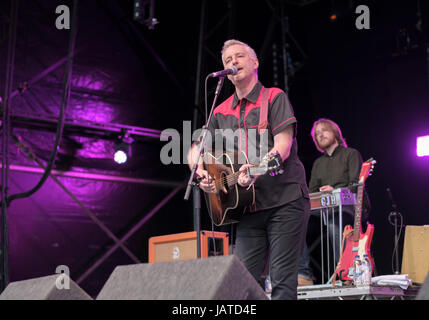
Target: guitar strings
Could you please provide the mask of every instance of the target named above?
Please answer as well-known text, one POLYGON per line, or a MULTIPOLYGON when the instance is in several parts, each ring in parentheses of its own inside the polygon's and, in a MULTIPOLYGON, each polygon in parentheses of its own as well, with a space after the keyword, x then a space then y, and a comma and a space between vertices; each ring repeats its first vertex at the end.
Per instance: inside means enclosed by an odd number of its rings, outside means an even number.
MULTIPOLYGON (((224 185, 225 182, 227 182, 228 186, 230 186, 236 184, 238 181, 239 174, 246 171, 246 169, 243 170, 240 170, 226 176, 222 177, 218 180, 215 179, 215 185, 217 189, 220 189, 220 186, 224 185)), ((260 163, 258 166, 255 167, 259 167, 260 163)))
POLYGON ((231 174, 223 177, 215 182, 218 183, 222 183, 222 185, 225 181, 230 182, 231 180, 234 181, 234 179, 238 178, 239 174, 242 172, 244 172, 244 170, 242 171, 238 171, 231 174))
MULTIPOLYGON (((220 186, 224 185, 225 182, 227 182, 228 186, 230 186, 236 184, 238 181, 238 177, 240 174, 241 173, 246 171, 246 169, 242 170, 240 170, 238 171, 223 177, 222 177, 218 180, 214 179, 215 181, 215 185, 217 189, 220 189, 220 186)), ((259 167, 261 164, 260 162, 260 164, 255 167, 259 167)))
POLYGON ((223 177, 220 179, 215 181, 215 184, 217 188, 224 184, 225 182, 226 181, 229 187, 230 186, 236 184, 238 181, 239 174, 246 171, 246 169, 243 170, 240 170, 228 175, 223 177))
POLYGON ((244 172, 244 170, 240 171, 238 171, 231 174, 220 179, 215 181, 216 187, 219 187, 219 189, 222 184, 223 186, 226 181, 229 187, 230 186, 236 183, 237 183, 239 174, 242 172, 244 172))

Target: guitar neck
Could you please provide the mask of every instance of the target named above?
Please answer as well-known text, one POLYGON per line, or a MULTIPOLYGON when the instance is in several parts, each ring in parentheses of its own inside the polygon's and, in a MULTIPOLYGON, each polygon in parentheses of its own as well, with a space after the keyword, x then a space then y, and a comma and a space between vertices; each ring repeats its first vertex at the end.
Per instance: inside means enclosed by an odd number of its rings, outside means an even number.
POLYGON ((240 174, 243 171, 238 171, 236 172, 231 174, 226 177, 227 181, 227 183, 229 187, 234 185, 238 182, 238 178, 240 174))
MULTIPOLYGON (((247 171, 245 170, 240 170, 242 171, 237 171, 233 173, 226 176, 226 180, 229 187, 233 186, 233 185, 237 184, 240 173, 247 171)), ((252 175, 256 172, 253 170, 255 170, 259 167, 252 167, 250 168, 249 168, 251 176, 252 175)))
POLYGON ((354 241, 358 241, 361 230, 361 219, 362 211, 363 195, 363 191, 364 187, 363 184, 358 187, 357 194, 357 202, 355 206, 355 216, 353 234, 353 239, 354 241))

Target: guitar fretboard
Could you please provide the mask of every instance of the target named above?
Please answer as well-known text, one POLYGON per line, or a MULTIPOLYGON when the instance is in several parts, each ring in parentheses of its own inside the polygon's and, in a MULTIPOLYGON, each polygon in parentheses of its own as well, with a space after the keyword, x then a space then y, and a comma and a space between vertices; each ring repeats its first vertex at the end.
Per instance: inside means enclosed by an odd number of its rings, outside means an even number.
POLYGON ((363 190, 364 186, 363 184, 358 187, 357 194, 357 201, 355 207, 355 217, 353 233, 353 240, 358 242, 361 229, 361 215, 362 211, 363 195, 363 190))
MULTIPOLYGON (((247 171, 245 170, 241 170, 228 175, 223 177, 215 182, 216 188, 218 190, 220 190, 224 185, 226 183, 228 187, 235 186, 233 185, 237 184, 240 173, 247 171)), ((250 175, 253 175, 258 173, 257 169, 258 171, 259 166, 257 166, 249 168, 250 175)))

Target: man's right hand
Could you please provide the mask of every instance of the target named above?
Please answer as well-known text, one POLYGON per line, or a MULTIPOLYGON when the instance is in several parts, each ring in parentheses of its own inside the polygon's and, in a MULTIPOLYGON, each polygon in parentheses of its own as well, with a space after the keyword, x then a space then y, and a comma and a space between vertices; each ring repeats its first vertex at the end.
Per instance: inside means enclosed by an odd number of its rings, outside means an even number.
POLYGON ((216 191, 215 182, 213 178, 209 176, 208 172, 207 171, 202 169, 198 169, 196 173, 197 173, 199 177, 204 177, 204 179, 200 181, 199 186, 204 192, 209 193, 215 193, 216 191))
POLYGON ((318 189, 322 192, 331 192, 335 189, 333 187, 329 185, 326 185, 321 187, 318 189))

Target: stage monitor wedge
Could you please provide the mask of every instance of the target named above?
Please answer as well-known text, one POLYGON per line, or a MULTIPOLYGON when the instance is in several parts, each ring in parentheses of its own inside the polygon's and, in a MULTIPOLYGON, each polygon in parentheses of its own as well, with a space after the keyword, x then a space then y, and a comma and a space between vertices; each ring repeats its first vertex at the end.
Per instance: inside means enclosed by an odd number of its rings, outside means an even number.
POLYGON ((198 259, 165 262, 147 263, 116 267, 97 297, 97 300, 264 300, 268 299, 264 291, 237 257, 231 256, 221 256, 198 259))
POLYGON ((416 300, 429 300, 429 271, 428 273, 425 280, 423 285, 420 289, 417 295, 416 300))
POLYGON ((56 274, 48 276, 19 281, 10 283, 5 289, 0 296, 0 300, 94 300, 71 279, 65 275, 56 274), (63 277, 60 280, 59 277, 63 277))

